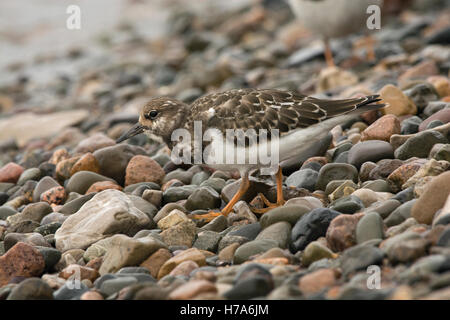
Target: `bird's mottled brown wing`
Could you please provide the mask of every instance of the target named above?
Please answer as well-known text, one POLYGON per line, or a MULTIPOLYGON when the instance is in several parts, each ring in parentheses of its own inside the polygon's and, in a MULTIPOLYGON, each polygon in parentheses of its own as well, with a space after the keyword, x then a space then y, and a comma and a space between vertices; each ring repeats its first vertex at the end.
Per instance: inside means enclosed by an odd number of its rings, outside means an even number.
POLYGON ((227 129, 241 129, 245 130, 250 128, 257 129, 278 129, 282 134, 296 128, 306 127, 317 123, 328 118, 351 112, 362 106, 367 106, 371 103, 379 101, 378 96, 372 96, 340 100, 326 100, 318 99, 291 92, 272 89, 241 89, 239 90, 231 90, 226 92, 207 95, 198 99, 192 103, 190 117, 187 122, 188 124, 195 120, 200 120, 209 127, 215 127, 223 131, 227 129))

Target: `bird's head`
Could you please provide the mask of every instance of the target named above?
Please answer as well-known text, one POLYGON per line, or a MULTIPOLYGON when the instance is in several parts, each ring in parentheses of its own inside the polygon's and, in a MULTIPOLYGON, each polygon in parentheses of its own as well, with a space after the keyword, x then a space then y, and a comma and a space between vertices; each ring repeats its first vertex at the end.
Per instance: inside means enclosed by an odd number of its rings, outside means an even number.
POLYGON ((116 140, 117 144, 121 142, 141 133, 145 133, 150 136, 156 136, 162 138, 164 142, 169 144, 172 132, 181 127, 186 119, 189 107, 187 104, 177 100, 165 97, 158 98, 155 98, 146 103, 142 108, 140 113, 139 120, 136 124, 116 140))

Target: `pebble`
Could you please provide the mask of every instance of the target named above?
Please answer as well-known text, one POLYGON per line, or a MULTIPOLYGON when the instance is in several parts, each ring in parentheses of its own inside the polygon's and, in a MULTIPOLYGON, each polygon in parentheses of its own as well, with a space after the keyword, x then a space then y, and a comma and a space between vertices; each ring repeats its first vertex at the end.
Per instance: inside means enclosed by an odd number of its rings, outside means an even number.
POLYGON ((3 244, 6 251, 7 251, 11 248, 16 244, 20 242, 26 243, 31 245, 34 246, 39 246, 50 247, 50 245, 40 233, 21 233, 9 232, 4 238, 4 242, 3 244))
POLYGON ((316 271, 315 271, 301 277, 298 284, 299 288, 304 295, 311 295, 316 294, 334 285, 337 279, 336 275, 336 271, 329 269, 321 269, 316 271))
POLYGON ((423 121, 420 117, 416 116, 412 116, 412 117, 406 119, 401 122, 401 134, 404 135, 417 133, 419 131, 419 127, 422 121, 423 121))
POLYGON ((168 247, 163 243, 151 237, 146 237, 138 239, 133 239, 121 234, 115 234, 110 241, 110 247, 106 253, 99 271, 101 275, 117 271, 125 266, 140 264, 153 253, 162 248, 168 247))
POLYGON ((446 247, 450 247, 450 233, 449 231, 450 229, 447 228, 447 229, 443 231, 439 237, 437 242, 436 244, 437 246, 446 247))
POLYGON ((330 224, 327 230, 326 235, 327 244, 329 248, 335 252, 339 252, 351 247, 357 244, 356 235, 356 230, 358 222, 362 218, 363 214, 340 214, 333 219, 330 224))
POLYGON ((203 187, 198 188, 188 197, 185 205, 186 209, 192 211, 200 209, 203 210, 218 208, 221 202, 220 194, 212 188, 203 187))
POLYGON ((76 212, 87 202, 93 198, 96 194, 95 193, 91 193, 86 195, 78 197, 70 201, 66 201, 66 202, 59 210, 59 212, 66 215, 70 215, 76 212))
POLYGON ((391 114, 389 114, 380 118, 364 130, 361 135, 361 141, 374 140, 380 140, 388 142, 390 141, 390 137, 394 134, 400 134, 401 130, 400 122, 396 116, 391 114))
POLYGON ((291 224, 292 226, 295 225, 298 220, 311 210, 311 208, 309 208, 304 205, 290 205, 289 206, 287 202, 286 205, 272 209, 265 213, 260 219, 261 227, 265 228, 273 224, 281 221, 285 221, 291 224))
POLYGON ((169 246, 185 246, 190 247, 192 246, 196 236, 196 226, 194 222, 190 220, 188 220, 179 223, 165 230, 161 234, 162 240, 169 246))
POLYGON ((347 249, 342 253, 341 259, 342 259, 340 264, 345 277, 352 273, 361 270, 366 270, 368 266, 375 265, 379 265, 382 261, 384 255, 382 251, 374 246, 361 244, 347 249))
POLYGON ((442 209, 437 213, 435 215, 433 219, 433 226, 440 224, 446 225, 447 224, 448 224, 450 217, 450 195, 449 195, 442 209))
POLYGON ((318 179, 318 172, 314 170, 310 169, 302 169, 298 171, 297 171, 292 174, 286 179, 285 184, 289 187, 303 188, 307 189, 313 192, 318 179))
POLYGON ((28 205, 23 209, 21 213, 18 214, 7 219, 11 224, 17 223, 23 221, 29 220, 39 222, 47 215, 53 212, 52 208, 48 203, 44 202, 35 202, 37 203, 32 203, 28 205))
POLYGON ((169 259, 163 264, 159 270, 158 274, 157 279, 160 279, 169 274, 174 268, 180 264, 185 261, 192 261, 196 263, 200 267, 206 265, 206 260, 205 256, 201 252, 201 251, 195 248, 192 248, 185 250, 176 255, 169 259))
POLYGON ((415 104, 399 89, 391 84, 384 86, 380 91, 380 98, 386 103, 390 105, 382 109, 383 114, 391 114, 396 116, 409 115, 415 115, 417 112, 417 108, 415 104))
POLYGON ((223 236, 218 233, 213 231, 211 231, 205 230, 198 233, 197 234, 197 238, 192 246, 200 250, 204 250, 212 252, 216 252, 218 248, 218 245, 223 236))
POLYGON ((404 203, 395 209, 385 220, 385 222, 386 226, 390 227, 401 223, 407 219, 411 217, 412 208, 417 200, 413 199, 404 203))
POLYGON ((40 200, 41 194, 52 188, 60 186, 60 184, 52 178, 47 176, 46 176, 39 180, 39 181, 35 188, 33 192, 33 202, 39 202, 40 200))
POLYGON ((385 159, 378 161, 376 167, 375 167, 371 170, 369 174, 369 180, 385 179, 395 170, 403 164, 403 161, 402 161, 398 159, 385 159))
POLYGON ((106 190, 95 195, 92 199, 85 203, 81 209, 66 219, 60 228, 55 232, 56 248, 61 251, 64 251, 75 248, 80 249, 85 249, 91 244, 104 238, 112 235, 111 230, 132 234, 146 227, 150 222, 150 218, 136 207, 126 195, 119 191, 115 190, 106 190), (83 226, 82 231, 79 226, 83 226))
POLYGON ((375 162, 379 160, 386 159, 390 159, 394 158, 394 151, 391 145, 385 141, 375 140, 370 140, 355 144, 350 150, 348 156, 348 163, 356 167, 356 168, 360 168, 363 163, 370 161, 375 162))
POLYGON ((51 247, 43 246, 35 246, 36 250, 37 248, 43 256, 45 264, 45 270, 48 271, 52 269, 59 261, 61 257, 61 252, 51 247))
POLYGON ((394 243, 392 243, 387 251, 388 258, 395 264, 398 263, 408 263, 413 262, 421 257, 426 255, 430 243, 425 239, 419 237, 411 239, 403 239, 394 243))
POLYGON ((201 294, 208 293, 213 293, 213 294, 217 293, 217 289, 215 285, 209 281, 203 280, 194 280, 180 286, 176 289, 170 293, 169 298, 175 300, 183 300, 192 299, 201 294))
POLYGON ((115 144, 114 140, 113 140, 102 133, 97 133, 79 142, 76 148, 75 147, 75 152, 80 153, 84 153, 93 152, 99 149, 110 146, 115 145, 115 144))
POLYGON ((357 183, 358 177, 358 172, 354 166, 349 164, 340 164, 330 163, 325 165, 320 169, 318 178, 316 186, 316 189, 324 190, 329 182, 335 180, 351 180, 357 183))
POLYGON ((86 153, 78 159, 72 167, 70 173, 71 176, 80 171, 89 171, 97 173, 100 173, 100 168, 99 164, 97 160, 92 153, 88 152, 89 153, 86 153))
POLYGON ((383 221, 380 215, 376 212, 369 212, 362 217, 359 221, 356 228, 356 240, 358 244, 360 244, 373 239, 384 239, 384 234, 383 221))
POLYGON ((406 160, 412 157, 426 158, 430 152, 434 144, 441 143, 448 143, 448 139, 440 133, 436 131, 423 131, 425 132, 420 132, 410 138, 403 144, 398 148, 394 152, 396 158, 402 160, 406 160))
POLYGON ((360 181, 364 182, 370 179, 370 177, 369 176, 371 171, 377 167, 377 164, 373 163, 375 162, 368 161, 363 163, 362 164, 359 170, 359 177, 360 181))
POLYGON ((364 207, 363 202, 357 197, 353 195, 348 195, 350 196, 345 196, 335 201, 330 204, 329 208, 335 211, 342 213, 352 214, 361 211, 364 207))
POLYGON ((260 240, 255 240, 247 242, 238 247, 234 253, 233 264, 240 264, 248 260, 252 256, 262 253, 272 248, 278 247, 278 243, 276 240, 268 239, 258 239, 260 240))
POLYGON ((364 206, 364 207, 368 207, 372 204, 379 201, 383 201, 389 199, 392 195, 391 193, 385 192, 376 192, 372 190, 365 188, 361 188, 352 193, 352 195, 358 197, 362 202, 364 206))
POLYGON ((8 206, 1 206, 0 209, 0 219, 5 220, 10 216, 17 214, 17 211, 12 208, 8 206))
POLYGON ((291 234, 292 238, 291 251, 296 252, 303 249, 312 241, 316 240, 321 236, 325 236, 329 225, 332 220, 339 215, 339 212, 330 209, 324 208, 319 208, 311 211, 301 218, 294 226, 291 234))
POLYGON ((53 296, 55 300, 78 300, 84 293, 89 291, 89 288, 82 282, 71 281, 67 281, 66 283, 57 290, 53 292, 53 296))
POLYGON ((450 122, 450 110, 449 108, 445 108, 433 114, 425 120, 419 125, 419 131, 422 131, 426 129, 429 129, 428 126, 431 122, 436 121, 441 121, 443 125, 444 124, 450 122))
POLYGON ((177 277, 185 277, 189 276, 192 272, 193 271, 199 268, 198 264, 192 261, 185 261, 175 267, 170 273, 169 275, 177 277))
POLYGON ((123 185, 125 180, 126 169, 129 162, 132 157, 140 154, 144 154, 144 150, 138 147, 125 144, 121 144, 117 145, 114 145, 96 150, 93 154, 97 161, 99 165, 101 174, 112 179, 116 181, 121 185, 123 185))
POLYGON ((26 279, 14 288, 8 296, 7 300, 53 300, 53 291, 47 283, 42 280, 38 278, 30 278, 26 279))
POLYGON ((165 173, 161 166, 154 160, 149 157, 141 155, 137 155, 131 158, 126 168, 125 182, 125 186, 135 184, 141 182, 152 182, 159 183, 164 179, 165 173))
POLYGON ((50 189, 46 191, 41 194, 40 199, 41 201, 46 202, 50 204, 54 204, 58 205, 63 204, 67 196, 67 194, 65 188, 61 186, 57 186, 50 189))
POLYGON ((450 178, 450 172, 447 171, 439 175, 432 180, 427 186, 424 192, 420 198, 415 202, 411 210, 411 216, 415 218, 419 223, 431 224, 434 216, 437 210, 443 207, 445 203, 450 192, 450 186, 448 182, 450 178))
POLYGON ((322 244, 318 241, 313 241, 307 245, 302 254, 302 260, 301 258, 302 265, 306 267, 310 266, 313 262, 323 259, 328 259, 335 258, 336 256, 331 250, 322 244))
POLYGON ((401 205, 400 201, 399 201, 395 199, 390 199, 382 201, 373 203, 372 205, 367 208, 367 212, 373 211, 378 213, 383 219, 387 217, 396 209, 401 205))
POLYGON ((0 258, 0 285, 2 286, 6 285, 9 281, 15 277, 35 277, 41 275, 45 268, 45 262, 41 253, 31 245, 22 242, 18 242, 3 255, 0 258))
POLYGON ((409 89, 405 93, 412 101, 416 105, 419 110, 423 110, 427 106, 430 101, 434 101, 439 100, 439 96, 435 89, 431 84, 427 83, 420 83, 409 89))
POLYGON ((76 192, 80 194, 85 194, 91 185, 97 182, 102 181, 107 181, 116 182, 109 178, 93 172, 85 171, 79 171, 72 176, 68 181, 66 187, 67 192, 76 192))
POLYGON ((19 179, 21 175, 24 171, 24 168, 16 163, 11 162, 7 164, 0 168, 0 182, 5 183, 13 183, 15 184, 19 179))
POLYGON ((277 242, 279 247, 284 249, 288 247, 291 236, 291 228, 292 228, 290 223, 283 221, 281 221, 270 225, 259 233, 255 240, 273 240, 277 242))
POLYGON ((387 177, 387 181, 389 184, 393 192, 397 193, 401 190, 403 185, 413 176, 414 176, 419 169, 426 163, 426 160, 418 159, 405 163, 396 169, 387 177))
POLYGON ((26 181, 32 180, 39 181, 39 180, 41 177, 41 170, 38 168, 31 168, 23 171, 19 178, 17 182, 17 185, 24 185, 26 181))
POLYGON ((62 183, 63 182, 71 177, 71 171, 73 166, 80 158, 80 156, 76 156, 71 158, 62 160, 58 162, 55 168, 55 173, 56 179, 62 183))
POLYGON ((105 190, 112 189, 122 191, 122 187, 118 185, 114 182, 110 181, 98 181, 100 182, 96 182, 91 185, 86 192, 86 194, 94 193, 98 193, 105 190))
POLYGON ((60 277, 67 280, 73 277, 77 277, 77 279, 81 280, 88 279, 92 282, 94 282, 100 275, 97 270, 88 267, 82 266, 75 264, 71 264, 63 269, 58 275, 60 277))

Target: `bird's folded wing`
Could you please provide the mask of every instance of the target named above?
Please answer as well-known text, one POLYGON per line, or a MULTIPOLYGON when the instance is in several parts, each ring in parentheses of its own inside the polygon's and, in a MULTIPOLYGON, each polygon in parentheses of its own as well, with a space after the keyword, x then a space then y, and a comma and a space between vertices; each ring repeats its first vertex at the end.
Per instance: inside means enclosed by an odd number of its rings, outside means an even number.
POLYGON ((307 127, 329 118, 356 111, 360 113, 367 110, 378 109, 385 105, 373 104, 380 100, 377 95, 343 100, 326 100, 318 99, 291 92, 269 89, 241 89, 233 90, 223 93, 207 95, 195 101, 192 105, 191 114, 188 123, 197 120, 202 120, 209 127, 217 128, 223 132, 227 129, 241 129, 246 130, 251 128, 256 130, 261 129, 278 129, 282 134, 296 128, 307 127))

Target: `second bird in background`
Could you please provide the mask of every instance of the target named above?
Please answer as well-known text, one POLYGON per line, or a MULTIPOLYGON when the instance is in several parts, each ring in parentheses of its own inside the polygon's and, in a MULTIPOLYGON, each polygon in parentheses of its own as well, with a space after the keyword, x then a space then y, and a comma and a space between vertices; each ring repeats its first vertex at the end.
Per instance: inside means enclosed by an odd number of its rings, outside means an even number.
MULTIPOLYGON (((334 66, 334 62, 332 52, 330 46, 330 39, 342 37, 354 33, 365 31, 370 31, 367 27, 367 21, 370 15, 367 12, 367 8, 372 5, 376 5, 380 7, 383 5, 383 0, 288 0, 289 3, 299 22, 305 27, 322 38, 325 46, 325 58, 328 66, 334 66)), ((373 48, 371 48, 368 55, 370 59, 374 59, 373 48)))

